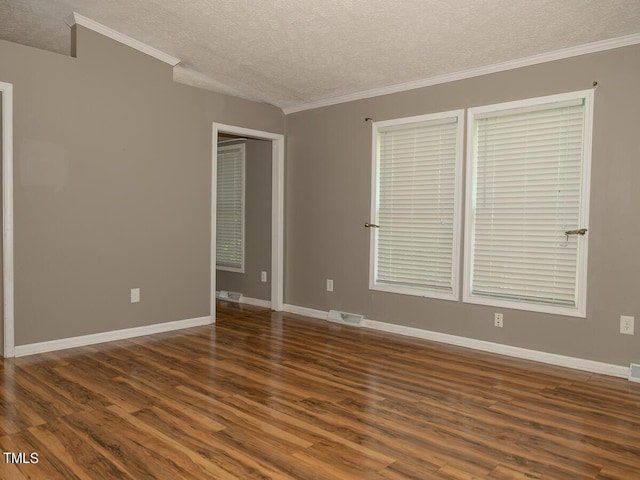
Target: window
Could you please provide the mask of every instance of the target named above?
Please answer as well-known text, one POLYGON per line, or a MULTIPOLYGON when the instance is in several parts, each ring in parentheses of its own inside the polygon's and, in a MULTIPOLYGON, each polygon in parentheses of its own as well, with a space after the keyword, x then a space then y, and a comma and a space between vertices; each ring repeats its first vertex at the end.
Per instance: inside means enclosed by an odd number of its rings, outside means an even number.
MULTIPOLYGON (((582 317, 586 316, 586 288, 593 91, 589 90, 468 109, 464 270, 463 298, 465 302, 582 317)), ((463 110, 373 123, 373 168, 370 289, 457 300, 460 232, 459 228, 461 188, 461 169, 460 165, 463 110)))
POLYGON ((244 273, 244 188, 245 166, 245 144, 218 147, 217 164, 217 192, 216 215, 216 265, 218 270, 223 270, 244 273))
POLYGON ((447 299, 457 299, 460 171, 463 110, 373 123, 373 156, 372 221, 379 228, 371 227, 371 252, 370 289, 447 299))
POLYGON ((587 250, 587 235, 565 235, 566 231, 586 229, 588 221, 592 104, 592 90, 468 109, 467 183, 464 300, 468 302, 585 317, 587 250))

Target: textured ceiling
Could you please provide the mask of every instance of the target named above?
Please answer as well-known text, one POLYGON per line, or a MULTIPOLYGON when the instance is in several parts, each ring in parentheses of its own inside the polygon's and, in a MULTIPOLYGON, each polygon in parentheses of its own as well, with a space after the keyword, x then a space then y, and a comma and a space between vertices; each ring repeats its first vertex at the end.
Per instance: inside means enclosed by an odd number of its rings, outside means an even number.
POLYGON ((74 11, 182 60, 173 73, 177 81, 287 108, 372 89, 443 75, 640 32, 640 0, 264 0, 0 0, 0 38, 65 54, 69 53, 70 33, 64 19, 74 11))

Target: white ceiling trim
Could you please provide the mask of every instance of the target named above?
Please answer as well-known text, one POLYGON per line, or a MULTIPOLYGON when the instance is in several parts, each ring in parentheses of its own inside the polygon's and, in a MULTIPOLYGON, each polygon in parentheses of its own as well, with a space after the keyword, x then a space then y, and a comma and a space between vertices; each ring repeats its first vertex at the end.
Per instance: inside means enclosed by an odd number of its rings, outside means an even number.
POLYGON ((176 66, 181 60, 159 50, 135 39, 77 13, 75 12, 64 20, 70 28, 77 24, 101 34, 112 39, 162 61, 172 66, 176 66))
POLYGON ((585 44, 508 61, 462 71, 394 85, 372 89, 294 106, 282 109, 285 115, 302 111, 364 99, 436 85, 509 70, 582 55, 599 52, 622 47, 640 44, 640 33, 585 44))

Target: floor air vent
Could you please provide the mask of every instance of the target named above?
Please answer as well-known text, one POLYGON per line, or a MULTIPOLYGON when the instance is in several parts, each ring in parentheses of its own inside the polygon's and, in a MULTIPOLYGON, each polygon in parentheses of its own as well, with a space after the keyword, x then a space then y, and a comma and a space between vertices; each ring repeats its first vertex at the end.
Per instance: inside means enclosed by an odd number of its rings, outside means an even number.
POLYGON ((227 300, 235 302, 240 302, 241 298, 242 298, 242 294, 238 292, 232 292, 221 290, 220 289, 218 296, 219 299, 223 300, 227 300))
POLYGON ((632 363, 630 364, 629 375, 629 380, 635 382, 640 382, 640 364, 636 364, 632 363))
POLYGON ((328 315, 327 320, 332 322, 357 326, 362 324, 363 316, 361 315, 333 310, 330 310, 328 315))

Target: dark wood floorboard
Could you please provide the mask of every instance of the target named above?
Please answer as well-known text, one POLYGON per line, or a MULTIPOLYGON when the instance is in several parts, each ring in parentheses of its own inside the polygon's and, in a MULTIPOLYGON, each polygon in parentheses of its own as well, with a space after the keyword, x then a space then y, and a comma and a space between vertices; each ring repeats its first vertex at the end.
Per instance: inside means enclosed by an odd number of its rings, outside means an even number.
POLYGON ((640 385, 620 379, 480 352, 221 301, 215 325, 8 360, 0 360, 0 449, 5 452, 0 460, 0 480, 33 479, 300 479, 304 480, 359 479, 633 480, 640 479, 640 385), (38 463, 12 463, 10 453, 38 454, 38 463))

